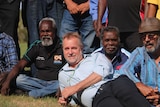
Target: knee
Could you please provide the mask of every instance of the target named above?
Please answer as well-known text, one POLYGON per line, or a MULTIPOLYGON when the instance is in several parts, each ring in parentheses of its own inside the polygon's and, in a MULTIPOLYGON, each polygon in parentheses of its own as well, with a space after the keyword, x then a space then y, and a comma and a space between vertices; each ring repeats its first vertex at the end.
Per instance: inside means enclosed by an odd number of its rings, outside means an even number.
POLYGON ((16 80, 16 84, 17 86, 21 85, 22 82, 26 80, 26 75, 22 74, 18 75, 20 76, 17 76, 16 80))
POLYGON ((116 90, 113 92, 124 94, 128 94, 132 93, 136 91, 137 93, 137 89, 133 81, 130 80, 127 76, 123 75, 119 77, 113 81, 112 86, 113 90, 116 90))

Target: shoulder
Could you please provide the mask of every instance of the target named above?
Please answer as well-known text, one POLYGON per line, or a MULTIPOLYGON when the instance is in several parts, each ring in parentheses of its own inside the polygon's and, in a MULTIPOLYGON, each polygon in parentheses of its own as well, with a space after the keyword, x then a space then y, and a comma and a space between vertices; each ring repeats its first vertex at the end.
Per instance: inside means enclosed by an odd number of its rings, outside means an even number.
POLYGON ((0 33, 0 39, 11 40, 13 41, 13 38, 9 35, 5 33, 0 33))
POLYGON ((93 53, 89 56, 97 63, 102 64, 102 63, 105 64, 110 64, 110 60, 105 56, 106 55, 98 51, 93 53))
POLYGON ((103 47, 101 47, 92 52, 92 54, 100 52, 100 53, 104 53, 101 51, 103 51, 103 47))
POLYGON ((40 45, 41 41, 39 40, 34 41, 33 44, 32 42, 30 46, 40 45))
POLYGON ((143 54, 145 52, 146 52, 144 45, 143 47, 138 47, 134 50, 133 50, 132 54, 138 54, 136 53, 143 54))
POLYGON ((29 49, 33 47, 37 47, 38 45, 38 48, 41 44, 41 41, 39 40, 38 40, 34 41, 34 42, 30 44, 29 49))
POLYGON ((5 33, 0 33, 0 41, 1 43, 0 44, 3 44, 5 46, 13 46, 11 47, 15 46, 15 42, 14 42, 13 38, 5 33))
POLYGON ((31 44, 30 45, 25 54, 27 54, 29 52, 33 53, 38 52, 37 50, 41 49, 39 48, 43 46, 41 46, 41 41, 39 40, 37 40, 31 44))
POLYGON ((130 57, 130 55, 131 53, 125 49, 123 48, 121 48, 121 54, 122 52, 125 56, 130 57))
POLYGON ((129 59, 135 60, 138 59, 139 60, 140 59, 144 59, 144 57, 146 54, 146 52, 145 47, 137 47, 136 50, 135 48, 131 54, 129 59))

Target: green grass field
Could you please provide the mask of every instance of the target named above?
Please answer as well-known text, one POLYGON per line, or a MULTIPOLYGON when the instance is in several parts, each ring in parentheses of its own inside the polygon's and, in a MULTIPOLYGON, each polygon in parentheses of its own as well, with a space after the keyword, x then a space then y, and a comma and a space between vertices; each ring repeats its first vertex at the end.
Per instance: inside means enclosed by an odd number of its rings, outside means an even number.
POLYGON ((57 103, 57 99, 49 97, 43 98, 35 99, 31 97, 25 96, 19 96, 15 95, 7 96, 1 96, 0 94, 0 107, 63 107, 61 106, 57 103))

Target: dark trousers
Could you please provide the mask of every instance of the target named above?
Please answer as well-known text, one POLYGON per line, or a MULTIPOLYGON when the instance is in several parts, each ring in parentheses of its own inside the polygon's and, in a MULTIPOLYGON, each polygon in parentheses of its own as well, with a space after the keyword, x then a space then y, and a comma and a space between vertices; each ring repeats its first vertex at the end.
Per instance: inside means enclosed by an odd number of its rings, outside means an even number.
POLYGON ((120 34, 120 38, 123 49, 124 48, 130 52, 131 52, 137 47, 143 46, 143 44, 141 40, 140 39, 138 32, 121 32, 120 34))
POLYGON ((150 105, 148 101, 145 98, 138 90, 133 82, 126 76, 123 75, 114 80, 106 83, 102 85, 100 89, 98 90, 96 95, 94 99, 93 100, 93 107, 150 107, 150 105))
POLYGON ((14 39, 16 45, 17 51, 19 57, 20 59, 20 50, 18 40, 17 27, 18 29, 19 16, 20 0, 0 0, 0 16, 1 26, 0 31, 3 32, 4 32, 9 35, 12 36, 13 40, 14 39))

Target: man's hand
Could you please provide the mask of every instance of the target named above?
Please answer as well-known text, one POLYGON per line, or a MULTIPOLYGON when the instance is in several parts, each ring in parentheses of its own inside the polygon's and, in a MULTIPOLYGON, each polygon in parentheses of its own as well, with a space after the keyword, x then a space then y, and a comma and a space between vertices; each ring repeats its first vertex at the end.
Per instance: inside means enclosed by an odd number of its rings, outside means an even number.
POLYGON ((1 95, 9 95, 10 87, 9 88, 9 83, 8 82, 4 82, 1 89, 1 95))
POLYGON ((64 107, 67 107, 67 100, 63 97, 59 97, 58 103, 64 107))
POLYGON ((101 22, 97 22, 96 35, 98 37, 100 37, 101 33, 101 31, 103 28, 104 27, 101 22))
POLYGON ((136 83, 137 88, 140 90, 140 91, 146 98, 150 103, 156 106, 158 106, 159 100, 160 100, 160 96, 158 91, 158 87, 155 88, 155 89, 151 87, 147 86, 140 82, 138 83, 136 83))
POLYGON ((76 85, 73 86, 67 87, 65 88, 61 91, 61 95, 66 99, 70 96, 76 93, 77 93, 78 88, 77 90, 76 85))
POLYGON ((67 8, 70 13, 71 14, 75 14, 79 12, 78 4, 77 4, 72 1, 66 1, 67 8))
POLYGON ((65 107, 68 105, 69 101, 69 97, 77 92, 76 87, 77 86, 72 86, 64 88, 61 92, 61 97, 59 97, 58 103, 65 107))
POLYGON ((154 95, 150 95, 145 98, 149 101, 149 102, 155 106, 158 105, 160 97, 160 95, 156 94, 154 95))
POLYGON ((85 14, 84 13, 89 10, 89 2, 84 2, 86 3, 83 3, 79 5, 78 4, 79 11, 81 14, 85 14))
POLYGON ((140 90, 140 91, 145 97, 151 95, 155 95, 156 93, 155 94, 155 89, 153 89, 153 88, 146 85, 140 82, 136 83, 137 88, 140 90))
POLYGON ((157 86, 154 90, 154 93, 152 93, 145 98, 151 103, 156 106, 157 105, 159 104, 160 96, 158 91, 158 87, 157 86))
POLYGON ((97 20, 94 20, 93 22, 93 26, 96 32, 97 26, 97 20))

